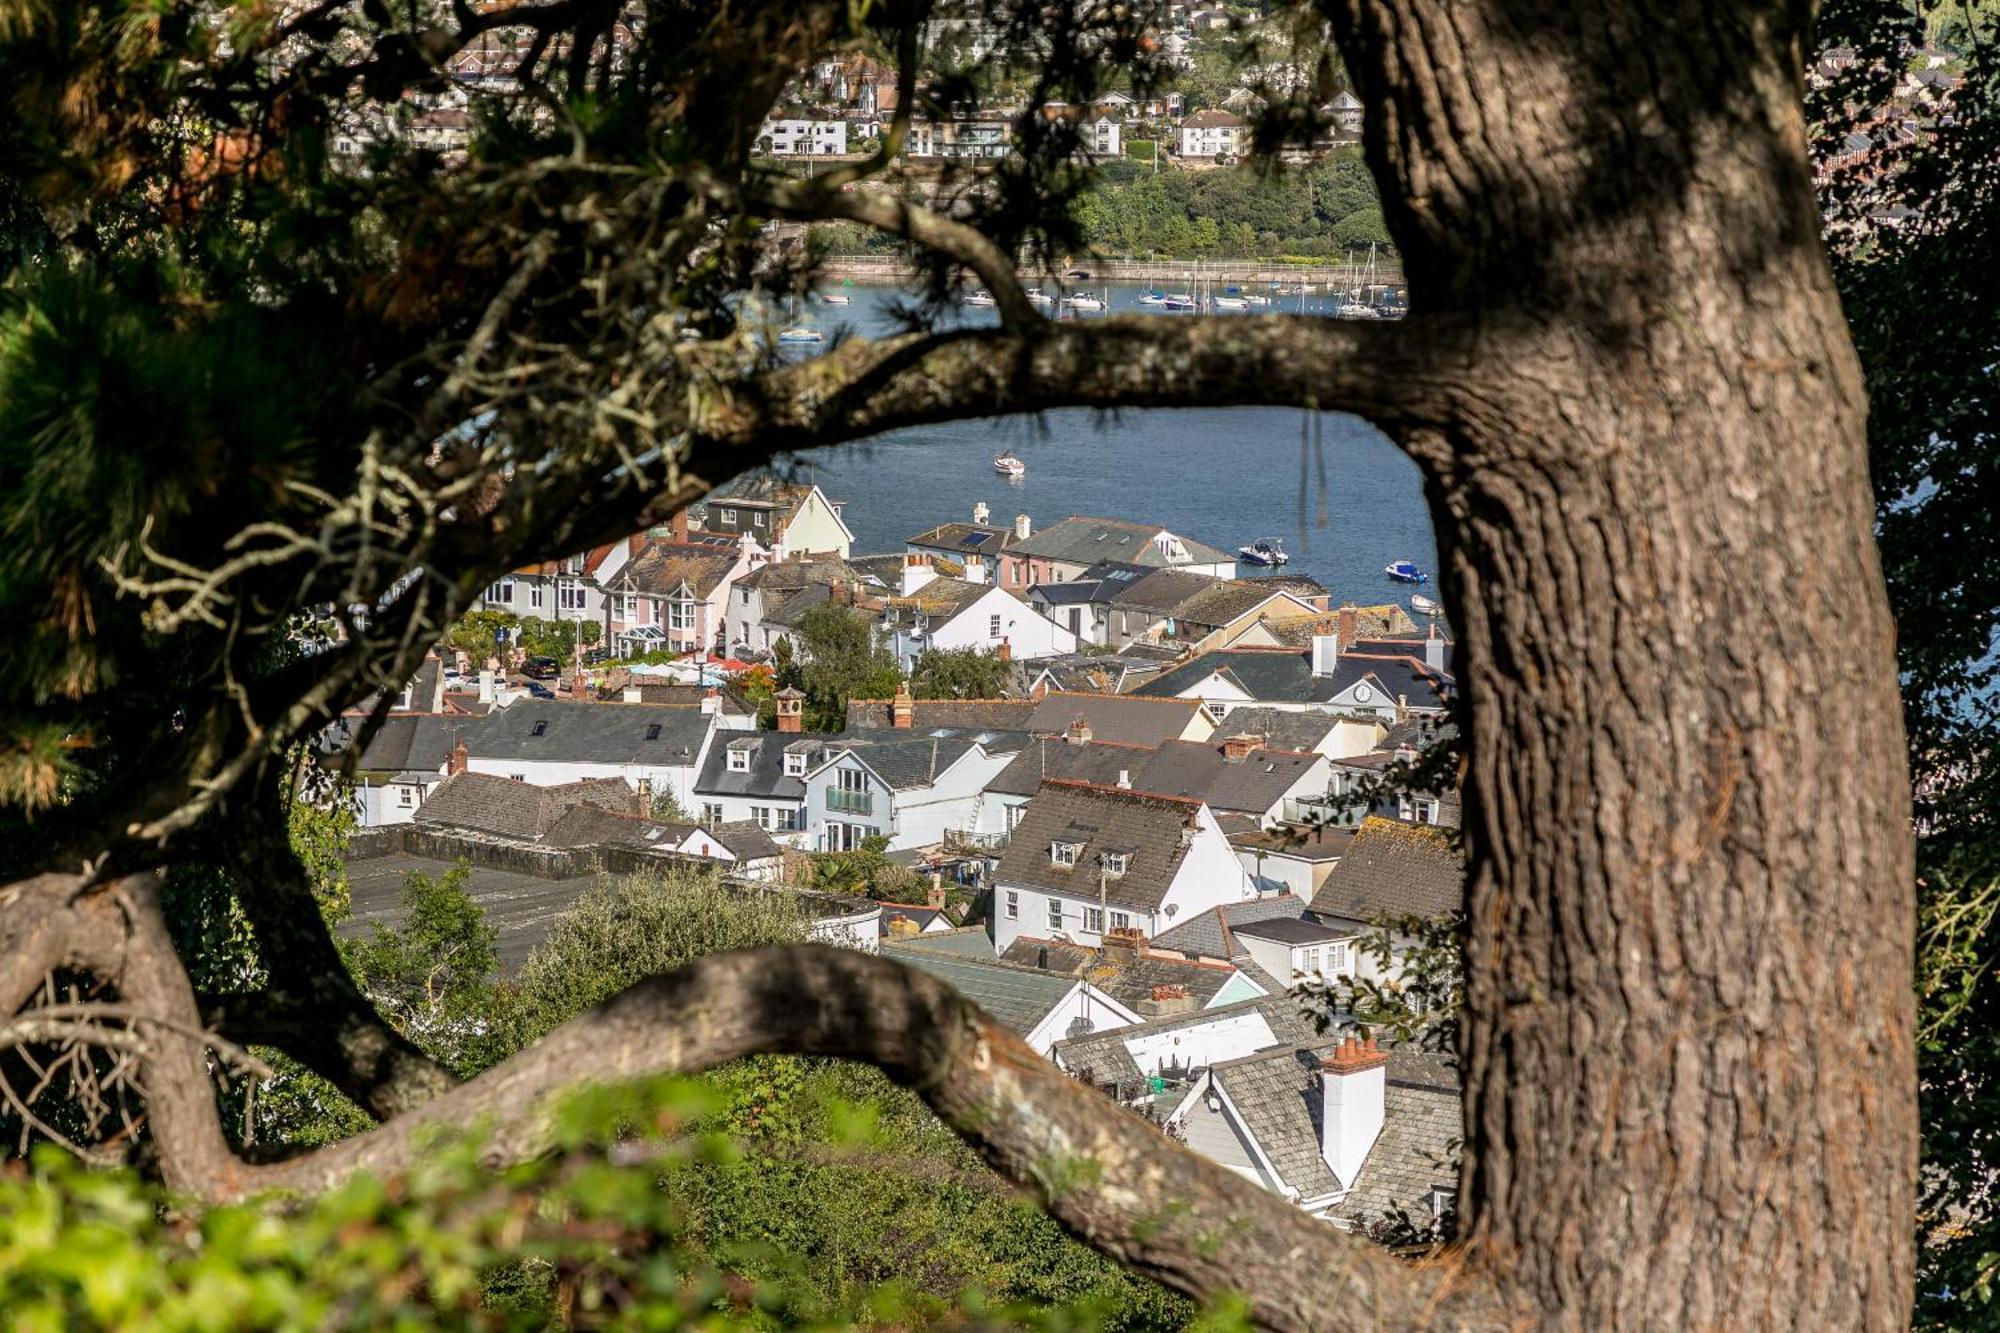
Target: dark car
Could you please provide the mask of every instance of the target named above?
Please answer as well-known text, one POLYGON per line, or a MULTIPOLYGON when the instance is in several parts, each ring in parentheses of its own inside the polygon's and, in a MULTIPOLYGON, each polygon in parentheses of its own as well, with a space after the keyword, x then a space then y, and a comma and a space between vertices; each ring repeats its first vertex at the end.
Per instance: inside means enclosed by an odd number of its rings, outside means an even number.
POLYGON ((1076 268, 1068 271, 1065 275, 1067 279, 1082 280, 1088 280, 1093 276, 1089 270, 1080 268, 1076 268))
POLYGON ((523 665, 523 674, 536 679, 552 679, 560 675, 561 665, 556 658, 549 656, 530 656, 523 665))
POLYGON ((527 682, 524 687, 528 694, 533 698, 553 700, 556 696, 553 691, 547 687, 531 680, 527 682))
POLYGON ((608 648, 600 647, 586 649, 582 656, 583 665, 590 666, 601 665, 611 660, 611 654, 608 648))

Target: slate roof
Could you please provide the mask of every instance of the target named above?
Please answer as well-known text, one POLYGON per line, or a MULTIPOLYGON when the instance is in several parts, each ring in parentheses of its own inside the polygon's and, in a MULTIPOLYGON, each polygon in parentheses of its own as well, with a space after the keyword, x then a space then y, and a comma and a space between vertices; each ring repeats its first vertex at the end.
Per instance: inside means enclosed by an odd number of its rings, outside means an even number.
POLYGON ((1334 861, 1345 855, 1353 841, 1354 829, 1332 824, 1285 826, 1275 829, 1247 829, 1229 833, 1231 844, 1239 848, 1260 849, 1272 854, 1308 862, 1334 861))
POLYGON ((1343 719, 1335 713, 1309 712, 1253 705, 1246 705, 1231 710, 1216 732, 1218 736, 1253 734, 1264 736, 1268 748, 1303 752, 1314 750, 1343 719))
POLYGON ((730 821, 716 824, 706 831, 741 861, 763 860, 783 856, 783 848, 760 826, 753 821, 730 821))
POLYGON ((978 743, 971 736, 955 733, 929 735, 919 732, 892 730, 885 735, 847 736, 829 746, 830 751, 849 750, 892 790, 899 791, 927 787, 978 743))
POLYGON ((634 791, 622 778, 593 779, 557 786, 537 786, 495 775, 467 772, 450 776, 434 790, 415 814, 415 822, 533 840, 548 832, 571 806, 586 804, 628 812, 634 803, 634 791))
POLYGON ((1110 1032, 1061 1040, 1054 1044, 1051 1054, 1060 1056, 1065 1067, 1076 1072, 1089 1071, 1096 1082, 1134 1083, 1144 1077, 1127 1050, 1126 1041, 1147 1035, 1196 1028, 1254 1011, 1261 1013, 1276 1042, 1284 1047, 1313 1038, 1312 1024, 1295 999, 1278 987, 1263 997, 1208 1009, 1151 1019, 1110 1032))
MULTIPOLYGON (((445 766, 456 737, 474 723, 466 716, 447 714, 399 714, 388 716, 357 760, 357 770, 362 773, 439 775, 445 766)), ((364 718, 345 715, 324 733, 323 744, 328 753, 343 753, 363 724, 364 718)))
POLYGON ((814 585, 825 586, 838 579, 856 587, 861 582, 858 572, 841 559, 824 556, 812 559, 771 561, 747 573, 737 581, 737 588, 751 588, 768 593, 785 590, 795 590, 814 585))
POLYGON ((1258 921, 1301 917, 1308 908, 1305 900, 1288 892, 1209 909, 1161 933, 1152 940, 1153 947, 1206 958, 1231 959, 1243 951, 1229 937, 1237 926, 1258 921))
POLYGON ((796 626, 805 613, 816 607, 832 602, 831 588, 825 584, 811 584, 789 592, 774 604, 767 601, 763 611, 763 618, 765 622, 789 628, 796 626))
POLYGON ((1081 745, 1044 737, 1031 740, 985 789, 990 793, 1034 797, 1045 779, 1067 779, 1115 787, 1121 774, 1134 775, 1152 752, 1144 747, 1094 741, 1081 745))
POLYGON ((1274 587, 1263 581, 1213 580, 1211 584, 1183 602, 1173 613, 1177 619, 1197 626, 1220 627, 1232 622, 1273 598, 1281 596, 1292 590, 1274 587))
POLYGON ((939 626, 994 590, 994 585, 941 576, 928 581, 910 595, 891 594, 885 601, 883 619, 904 625, 939 626))
POLYGON ((1181 735, 1200 706, 1198 700, 1165 700, 1129 695, 1052 692, 1044 696, 1029 717, 1026 729, 1035 734, 1056 735, 1063 734, 1078 717, 1088 722, 1093 740, 1146 746, 1152 748, 1181 735))
MULTIPOLYGON (((1361 638, 1422 638, 1422 631, 1416 621, 1400 603, 1390 603, 1351 608, 1356 612, 1357 636, 1361 638)), ((1337 632, 1337 612, 1330 612, 1318 620, 1302 619, 1262 623, 1286 645, 1305 647, 1313 635, 1337 632)))
POLYGON ((1235 581, 1247 587, 1263 587, 1271 590, 1288 592, 1310 603, 1312 599, 1328 596, 1328 589, 1314 578, 1302 574, 1271 573, 1244 576, 1235 581))
POLYGON ((1119 694, 1135 681, 1150 678, 1162 669, 1163 664, 1157 659, 1126 654, 1065 654, 1054 657, 1038 659, 1031 664, 1017 663, 1024 694, 1046 672, 1052 689, 1059 692, 1119 694))
MULTIPOLYGON (((1030 699, 918 699, 912 701, 912 730, 935 727, 951 727, 984 730, 1026 731, 1028 720, 1036 705, 1030 699)), ((892 729, 891 700, 849 700, 845 725, 850 729, 892 729)))
POLYGON ((1143 957, 1114 960, 1089 947, 1063 941, 1043 940, 1021 935, 1000 956, 1004 962, 1062 975, 1079 976, 1130 1009, 1151 997, 1155 986, 1183 985, 1198 1006, 1207 1006, 1237 975, 1237 969, 1229 963, 1143 957))
POLYGON ((528 697, 465 726, 464 738, 469 754, 482 759, 593 763, 668 767, 692 765, 713 721, 697 709, 603 702, 540 700, 528 697))
POLYGON ((1312 913, 1365 923, 1380 917, 1437 916, 1460 910, 1464 902, 1464 869, 1459 853, 1442 834, 1430 827, 1370 816, 1359 827, 1349 848, 1311 900, 1312 913))
POLYGON ((1104 879, 1103 896, 1110 905, 1150 912, 1158 909, 1186 855, 1182 827, 1200 809, 1198 802, 1114 788, 1050 781, 1031 799, 995 871, 995 884, 1056 892, 1083 899, 1099 897, 1100 853, 1122 853, 1128 858, 1126 874, 1104 879), (1081 844, 1073 866, 1055 865, 1051 858, 1051 844, 1058 841, 1081 844))
POLYGON ((1278 918, 1260 921, 1240 923, 1233 928, 1236 936, 1268 940, 1290 946, 1302 946, 1348 938, 1350 932, 1336 929, 1316 922, 1297 918, 1278 918))
POLYGON ((1373 679, 1388 702, 1406 694, 1412 707, 1441 708, 1449 688, 1449 676, 1442 683, 1415 658, 1342 652, 1331 675, 1314 676, 1309 654, 1286 649, 1218 649, 1201 654, 1140 686, 1134 693, 1149 697, 1170 697, 1197 686, 1219 672, 1255 701, 1295 703, 1329 703, 1358 681, 1373 679))
POLYGON ((927 531, 906 539, 906 545, 958 552, 967 555, 989 556, 1008 547, 1015 537, 1012 526, 998 526, 955 521, 941 524, 927 531))
POLYGON ((1236 762, 1227 758, 1221 745, 1213 742, 1167 741, 1151 754, 1133 777, 1133 785, 1143 790, 1201 800, 1213 810, 1245 813, 1261 816, 1278 806, 1288 791, 1327 761, 1319 754, 1265 749, 1257 751, 1236 762))
POLYGON ((926 948, 892 938, 883 942, 880 954, 944 981, 996 1020, 1025 1037, 1078 985, 1077 979, 1009 965, 991 958, 979 959, 926 948))
MULTIPOLYGON (((819 746, 839 746, 840 738, 826 733, 742 732, 720 732, 709 752, 693 787, 697 795, 722 795, 788 801, 803 800, 807 786, 801 777, 785 776, 783 756, 789 744, 817 742, 819 746), (729 770, 726 757, 732 750, 749 752, 748 771, 738 772, 729 770)), ((817 765, 816 757, 807 758, 808 771, 817 765)))
POLYGON ((713 686, 652 680, 642 677, 633 677, 629 687, 639 689, 641 703, 653 705, 700 708, 709 689, 718 689, 723 711, 733 714, 750 714, 757 711, 732 683, 713 686))
POLYGON ((739 561, 735 553, 719 554, 708 548, 665 542, 651 542, 621 569, 613 581, 615 586, 653 595, 665 596, 675 594, 685 584, 697 600, 706 600, 728 577, 739 561))
MULTIPOLYGON (((1089 566, 1108 559, 1156 568, 1169 567, 1169 560, 1154 543, 1155 536, 1167 531, 1163 527, 1114 519, 1071 516, 1011 546, 1009 553, 1089 566)), ((1184 545, 1192 563, 1234 563, 1234 555, 1174 533, 1184 545)))
POLYGON ((678 846, 692 830, 691 826, 657 822, 643 816, 581 803, 567 809, 542 833, 541 842, 547 846, 572 847, 606 844, 637 847, 678 846))
POLYGON ((1440 1055, 1391 1049, 1385 1072, 1385 1124, 1348 1193, 1332 1216, 1363 1223, 1383 1217, 1392 1205, 1401 1205, 1418 1223, 1432 1218, 1427 1204, 1432 1187, 1441 1187, 1455 1194, 1459 1172, 1459 1144, 1463 1138, 1462 1102, 1457 1074, 1440 1055))
POLYGON ((1161 615, 1176 614, 1178 608, 1209 593, 1215 585, 1231 581, 1178 568, 1158 568, 1122 588, 1109 600, 1118 608, 1161 615))
POLYGON ((1321 1095, 1319 1069, 1322 1056, 1336 1047, 1339 1039, 1328 1037, 1211 1065, 1211 1079, 1228 1096, 1244 1128, 1271 1163, 1283 1186, 1297 1190, 1302 1200, 1324 1196, 1343 1188, 1322 1156, 1320 1134, 1321 1095))
POLYGON ((1416 717, 1389 727, 1376 749, 1391 752, 1406 746, 1421 752, 1433 744, 1454 738, 1457 733, 1455 723, 1428 716, 1416 717))

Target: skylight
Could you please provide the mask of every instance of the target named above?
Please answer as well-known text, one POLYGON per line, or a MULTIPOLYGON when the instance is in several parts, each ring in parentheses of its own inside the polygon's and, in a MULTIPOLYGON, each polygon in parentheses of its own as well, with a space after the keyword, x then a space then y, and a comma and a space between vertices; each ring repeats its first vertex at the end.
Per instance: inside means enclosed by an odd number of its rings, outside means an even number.
POLYGON ((546 720, 537 720, 533 725, 531 731, 532 736, 540 737, 546 734, 548 724, 546 720))
POLYGON ((650 741, 659 739, 662 728, 661 724, 657 723, 648 724, 644 739, 650 741))

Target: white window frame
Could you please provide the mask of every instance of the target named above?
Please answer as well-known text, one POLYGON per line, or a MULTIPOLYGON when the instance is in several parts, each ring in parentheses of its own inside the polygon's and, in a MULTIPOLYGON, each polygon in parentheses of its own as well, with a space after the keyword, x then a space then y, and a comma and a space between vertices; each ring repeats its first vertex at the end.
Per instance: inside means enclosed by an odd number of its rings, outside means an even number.
POLYGON ((483 600, 490 604, 512 604, 514 590, 514 580, 509 577, 497 581, 486 589, 483 600))
POLYGON ((581 611, 587 608, 586 589, 580 580, 570 579, 558 579, 558 606, 560 610, 581 611))
POLYGON ((1108 876, 1121 877, 1129 871, 1129 854, 1122 853, 1106 853, 1103 857, 1103 867, 1108 876))
POLYGON ((712 828, 724 821, 724 808, 721 803, 704 802, 702 812, 702 823, 707 827, 712 828))
POLYGON ((1064 917, 1062 900, 1051 896, 1048 901, 1048 923, 1051 930, 1062 931, 1064 917))
POLYGON ((802 828, 801 811, 794 807, 775 807, 773 811, 774 817, 773 831, 786 832, 796 832, 802 828))
POLYGON ((862 794, 868 790, 867 775, 859 769, 841 768, 836 771, 836 788, 844 793, 862 794))
POLYGON ((1074 868, 1077 860, 1077 844, 1061 841, 1052 841, 1050 848, 1050 858, 1053 865, 1074 868))
POLYGON ((1081 928, 1085 933, 1102 934, 1104 927, 1104 914, 1103 909, 1091 906, 1085 906, 1082 910, 1082 924, 1081 928))
POLYGON ((1020 895, 1018 890, 1012 889, 1006 889, 1004 898, 1005 916, 1007 920, 1018 920, 1020 915, 1020 895))
POLYGON ((531 581, 528 585, 528 604, 531 609, 541 609, 543 605, 543 589, 539 581, 531 581))
POLYGON ((989 623, 988 637, 992 639, 1001 638, 1003 629, 1001 613, 990 614, 988 619, 989 623))
POLYGON ((668 628, 673 630, 690 631, 695 628, 695 603, 691 600, 676 598, 669 601, 669 617, 668 628))
POLYGON ((750 767, 749 760, 749 752, 745 749, 732 749, 727 750, 727 765, 728 771, 740 773, 748 772, 750 767))
POLYGON ((798 777, 804 775, 806 766, 806 756, 801 753, 786 753, 784 757, 784 774, 789 777, 798 777))
POLYGON ((1016 831, 1026 813, 1027 805, 1024 801, 1024 803, 1007 806, 1006 817, 1006 831, 1010 834, 1016 831))
POLYGON ((1110 915, 1110 923, 1113 930, 1131 928, 1132 922, 1131 913, 1123 911, 1113 910, 1110 915))
POLYGON ((398 806, 404 808, 411 808, 415 806, 414 792, 411 787, 399 784, 396 789, 398 794, 398 806))
POLYGON ((1337 941, 1327 946, 1326 957, 1326 970, 1329 975, 1338 976, 1348 976, 1352 974, 1352 961, 1350 947, 1348 941, 1337 941))

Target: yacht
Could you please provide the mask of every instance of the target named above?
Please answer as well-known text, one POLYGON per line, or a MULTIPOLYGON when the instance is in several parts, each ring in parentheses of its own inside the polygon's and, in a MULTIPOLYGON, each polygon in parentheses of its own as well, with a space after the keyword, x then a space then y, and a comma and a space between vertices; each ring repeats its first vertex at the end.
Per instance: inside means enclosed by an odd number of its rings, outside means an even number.
POLYGON ((990 308, 996 305, 995 299, 986 289, 979 289, 966 296, 963 303, 969 307, 990 308))
POLYGON ((1282 541, 1275 539, 1261 539, 1251 544, 1239 548, 1239 558, 1248 563, 1264 566, 1280 566, 1288 562, 1289 556, 1283 548, 1282 541))
POLYGON ((996 472, 1011 479, 1019 479, 1025 476, 1025 463, 1010 451, 995 457, 993 466, 996 472))

